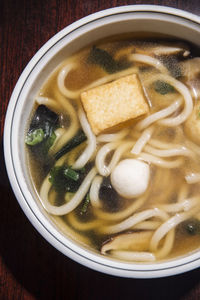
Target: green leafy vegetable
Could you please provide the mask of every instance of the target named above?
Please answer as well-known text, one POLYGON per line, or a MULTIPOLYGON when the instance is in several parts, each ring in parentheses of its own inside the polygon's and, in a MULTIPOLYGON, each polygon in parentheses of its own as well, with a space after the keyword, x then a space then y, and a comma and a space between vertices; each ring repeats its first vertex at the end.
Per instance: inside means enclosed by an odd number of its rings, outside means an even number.
POLYGON ((43 105, 39 105, 35 112, 35 113, 31 121, 31 123, 28 132, 26 136, 25 143, 30 146, 31 149, 35 154, 38 160, 41 161, 45 159, 51 146, 52 146, 56 138, 56 134, 55 134, 54 130, 59 127, 59 116, 55 113, 47 108, 47 107, 43 105))
POLYGON ((54 155, 55 160, 57 160, 65 154, 67 153, 80 144, 86 140, 87 138, 85 134, 81 129, 77 134, 78 135, 74 136, 71 140, 70 139, 66 145, 54 155))
POLYGON ((88 192, 85 198, 84 203, 83 205, 80 214, 81 212, 81 215, 85 214, 87 211, 90 201, 89 193, 88 192))
POLYGON ((57 192, 69 192, 73 193, 77 191, 82 182, 83 179, 85 175, 78 170, 73 170, 71 167, 67 166, 54 166, 50 171, 49 181, 51 182, 54 188, 57 192))
POLYGON ((39 128, 41 129, 36 129, 32 131, 28 132, 28 133, 25 140, 26 144, 33 146, 41 142, 42 140, 43 142, 44 137, 44 133, 43 129, 39 128))
POLYGON ((98 48, 95 46, 93 46, 90 52, 88 59, 88 63, 94 64, 98 65, 103 68, 106 72, 111 74, 127 68, 131 65, 130 64, 128 61, 117 61, 106 51, 104 49, 98 48))
POLYGON ((79 173, 71 168, 72 167, 67 167, 69 168, 65 168, 63 172, 64 176, 73 180, 76 181, 79 179, 79 173))
POLYGON ((29 130, 32 131, 33 129, 37 129, 39 128, 43 129, 44 133, 49 136, 53 126, 53 128, 54 128, 58 127, 59 123, 59 116, 55 113, 49 109, 44 105, 39 105, 36 110, 31 122, 29 130))
POLYGON ((174 87, 167 83, 163 81, 159 80, 158 79, 155 83, 154 81, 154 88, 156 92, 162 95, 166 95, 165 94, 176 92, 175 91, 174 87))
POLYGON ((120 209, 120 204, 121 206, 122 202, 118 194, 111 184, 110 177, 104 177, 101 185, 99 191, 99 196, 106 210, 113 211, 111 212, 116 211, 120 209))

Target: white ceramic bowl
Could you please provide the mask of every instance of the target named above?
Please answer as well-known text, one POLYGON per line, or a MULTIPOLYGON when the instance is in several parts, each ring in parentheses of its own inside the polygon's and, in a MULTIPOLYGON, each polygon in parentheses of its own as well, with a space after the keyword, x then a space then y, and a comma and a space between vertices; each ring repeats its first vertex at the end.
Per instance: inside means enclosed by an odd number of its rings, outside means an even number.
POLYGON ((173 37, 185 39, 200 46, 200 18, 192 14, 182 11, 167 7, 146 5, 124 6, 101 11, 88 16, 70 25, 57 34, 52 38, 39 50, 26 67, 18 81, 11 98, 7 112, 5 124, 4 142, 5 160, 10 181, 15 194, 23 210, 33 225, 47 241, 64 254, 74 260, 90 268, 106 273, 123 277, 144 278, 160 277, 178 274, 196 268, 200 266, 200 250, 189 255, 172 260, 160 263, 146 264, 126 263, 104 257, 85 248, 69 238, 63 235, 50 220, 40 204, 34 191, 26 164, 24 141, 24 134, 28 117, 33 107, 34 96, 52 70, 65 58, 87 44, 104 37, 125 32, 136 32, 140 31, 169 34, 173 37))

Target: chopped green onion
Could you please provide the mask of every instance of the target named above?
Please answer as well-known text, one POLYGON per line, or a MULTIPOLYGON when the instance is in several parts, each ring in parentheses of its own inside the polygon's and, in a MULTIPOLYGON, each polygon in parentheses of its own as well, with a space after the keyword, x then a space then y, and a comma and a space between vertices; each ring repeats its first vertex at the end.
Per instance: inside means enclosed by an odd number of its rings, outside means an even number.
POLYGON ((66 168, 65 168, 63 172, 64 176, 69 178, 75 181, 77 181, 79 178, 79 173, 74 170, 70 167, 66 168))
POLYGON ((80 213, 81 213, 81 215, 85 214, 87 211, 90 201, 89 193, 88 192, 85 198, 85 200, 80 213))
POLYGON ((54 189, 58 192, 69 192, 73 193, 77 191, 80 186, 85 175, 86 174, 83 174, 77 170, 73 170, 71 167, 62 165, 64 166, 54 166, 50 171, 49 181, 50 181, 54 189))
POLYGON ((36 129, 30 132, 28 132, 25 140, 25 143, 32 146, 36 145, 42 142, 44 138, 44 133, 43 129, 39 128, 41 129, 36 129))

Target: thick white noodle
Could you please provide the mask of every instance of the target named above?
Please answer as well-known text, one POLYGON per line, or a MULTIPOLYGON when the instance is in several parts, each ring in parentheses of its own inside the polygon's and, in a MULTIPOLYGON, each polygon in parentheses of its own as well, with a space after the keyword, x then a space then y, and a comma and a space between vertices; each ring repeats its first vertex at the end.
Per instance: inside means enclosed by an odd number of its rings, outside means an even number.
POLYGON ((86 164, 90 159, 94 153, 96 149, 96 138, 92 131, 90 126, 88 122, 85 114, 82 108, 80 108, 78 112, 79 119, 83 130, 87 137, 87 145, 85 149, 78 159, 76 161, 73 166, 74 169, 79 169, 85 166, 86 164))
POLYGON ((161 224, 161 222, 159 221, 146 221, 139 223, 133 226, 131 229, 138 230, 154 230, 158 228, 161 224))
POLYGON ((109 143, 104 145, 98 152, 96 158, 96 166, 98 170, 99 174, 100 174, 103 176, 109 176, 112 171, 117 164, 124 152, 125 152, 131 148, 133 144, 132 142, 123 142, 125 143, 117 142, 112 142, 114 143, 109 143), (106 162, 105 162, 107 154, 114 149, 116 149, 109 164, 110 165, 106 165, 106 162))
POLYGON ((157 250, 155 254, 156 258, 159 259, 166 257, 171 251, 174 244, 175 234, 175 229, 173 229, 169 231, 166 236, 164 242, 163 247, 162 245, 161 249, 157 250))
POLYGON ((118 141, 122 139, 129 133, 129 129, 126 128, 116 133, 106 134, 102 134, 97 137, 97 142, 113 142, 118 141))
POLYGON ((131 215, 144 204, 147 198, 147 196, 145 195, 143 195, 137 199, 134 199, 132 204, 131 204, 126 208, 125 209, 118 212, 111 212, 113 213, 106 212, 102 210, 96 209, 94 210, 94 214, 100 219, 102 219, 108 221, 119 221, 128 217, 131 215))
POLYGON ((160 226, 154 233, 150 243, 150 249, 152 252, 156 252, 158 247, 159 243, 164 236, 171 230, 177 226, 177 225, 186 220, 197 213, 200 209, 200 207, 197 206, 186 212, 180 213, 178 213, 174 216, 169 219, 160 226))
POLYGON ((64 128, 59 128, 55 130, 56 138, 58 138, 63 135, 66 131, 66 129, 64 128))
POLYGON ((138 159, 140 159, 149 163, 155 164, 156 165, 160 167, 167 168, 176 168, 180 166, 183 162, 184 161, 180 158, 171 161, 165 160, 163 159, 154 155, 149 154, 147 153, 143 153, 142 151, 138 157, 138 159))
POLYGON ((64 215, 74 210, 81 202, 85 196, 90 186, 92 181, 96 174, 97 173, 96 168, 92 168, 83 181, 77 192, 75 194, 70 201, 60 206, 55 206, 51 204, 48 200, 48 195, 51 187, 51 183, 49 181, 49 174, 46 178, 43 183, 40 191, 40 195, 41 201, 45 208, 48 212, 54 215, 64 215))
POLYGON ((155 139, 151 138, 148 143, 150 145, 157 148, 162 149, 166 149, 164 150, 168 149, 179 148, 182 146, 179 144, 168 143, 155 139))
POLYGON ((135 214, 125 220, 120 223, 113 225, 107 226, 103 226, 99 229, 101 233, 106 233, 111 234, 120 232, 126 230, 143 221, 149 219, 153 217, 158 217, 165 221, 168 219, 168 214, 165 212, 157 208, 153 208, 155 209, 149 209, 135 214))
POLYGON ((162 209, 168 213, 176 213, 184 211, 188 211, 189 210, 193 207, 199 203, 199 199, 197 197, 194 197, 186 199, 181 202, 179 202, 171 204, 160 204, 157 206, 161 209, 162 209))
POLYGON ((64 128, 59 128, 54 131, 54 132, 56 136, 56 138, 54 142, 54 143, 49 150, 49 154, 51 154, 53 152, 54 146, 55 144, 56 146, 56 144, 61 137, 62 136, 68 131, 64 128))
POLYGON ((150 65, 154 67, 163 73, 164 73, 168 74, 169 72, 167 68, 157 59, 147 55, 139 54, 130 54, 128 57, 131 61, 144 63, 150 65))
POLYGON ((61 93, 65 96, 71 99, 75 99, 79 98, 82 92, 95 87, 99 86, 117 79, 127 75, 133 74, 138 72, 138 68, 134 67, 131 67, 125 70, 112 74, 107 75, 93 82, 86 86, 81 89, 73 91, 66 88, 65 82, 66 78, 70 71, 75 69, 77 68, 77 64, 75 62, 71 61, 66 64, 61 70, 58 75, 57 82, 61 93))
POLYGON ((71 71, 77 68, 77 64, 72 60, 70 60, 61 70, 58 75, 57 79, 57 83, 60 91, 63 95, 67 97, 67 98, 74 99, 78 98, 80 94, 79 91, 70 91, 70 90, 66 88, 65 84, 65 80, 70 71, 71 71))
POLYGON ((149 252, 143 252, 127 251, 117 250, 113 250, 109 252, 112 257, 118 258, 117 259, 135 262, 152 262, 156 260, 156 258, 154 254, 149 252))
POLYGON ((99 220, 94 220, 85 222, 83 221, 79 221, 74 212, 69 213, 71 214, 66 215, 66 218, 69 223, 70 223, 71 227, 75 229, 75 230, 82 231, 86 231, 94 229, 101 225, 99 220))
POLYGON ((183 184, 179 190, 177 200, 177 202, 181 202, 188 197, 189 189, 187 184, 183 184))
POLYGON ((51 152, 54 153, 60 150, 76 133, 79 127, 78 118, 77 119, 77 114, 74 107, 70 102, 70 101, 63 96, 63 95, 58 92, 55 91, 55 95, 57 100, 60 104, 64 110, 63 113, 69 116, 70 120, 70 124, 65 133, 60 137, 56 143, 55 142, 51 148, 51 152))
POLYGON ((186 182, 189 184, 194 184, 200 182, 200 173, 189 173, 191 174, 187 174, 185 177, 186 182))
POLYGON ((46 97, 38 96, 37 98, 36 96, 36 101, 39 105, 43 105, 42 104, 46 106, 51 109, 55 110, 59 110, 59 112, 62 108, 59 104, 59 103, 52 99, 48 97, 46 97))
POLYGON ((107 165, 105 163, 106 157, 109 153, 117 148, 120 144, 120 142, 118 141, 116 142, 114 142, 108 143, 101 147, 99 151, 97 152, 96 159, 95 163, 99 173, 100 174, 103 176, 109 175, 109 169, 107 165))
POLYGON ((154 129, 154 127, 152 126, 148 128, 143 131, 140 137, 136 142, 131 151, 132 154, 139 155, 141 151, 142 151, 144 147, 150 139, 153 133, 154 129))
POLYGON ((177 80, 172 77, 167 75, 161 74, 161 76, 158 80, 162 80, 170 84, 183 96, 184 102, 184 107, 182 111, 178 116, 170 118, 168 118, 159 121, 159 124, 166 126, 171 126, 169 127, 177 126, 183 123, 189 117, 192 112, 193 108, 193 102, 192 97, 188 88, 181 82, 177 80))
POLYGON ((192 97, 188 88, 181 82, 177 80, 171 76, 164 74, 158 74, 160 75, 155 75, 150 78, 145 84, 149 84, 154 81, 159 80, 163 81, 173 86, 182 96, 184 100, 184 107, 180 114, 179 114, 175 117, 168 118, 159 121, 159 124, 170 127, 177 126, 183 123, 190 115, 193 109, 193 102, 192 97))
POLYGON ((124 152, 125 152, 131 148, 132 146, 132 142, 123 142, 125 143, 117 142, 112 142, 114 143, 109 143, 104 145, 98 152, 96 158, 96 166, 100 175, 105 176, 109 176, 120 159, 124 152), (116 149, 108 166, 106 164, 105 160, 108 153, 115 149, 116 149))
POLYGON ((178 99, 170 105, 168 107, 161 110, 148 116, 144 119, 137 123, 135 129, 140 130, 142 130, 146 128, 152 124, 162 119, 167 117, 176 111, 180 107, 182 103, 182 99, 178 99))
POLYGON ((183 146, 179 146, 178 148, 168 149, 157 149, 152 147, 152 146, 147 145, 144 147, 144 151, 153 155, 155 155, 160 157, 164 157, 181 156, 188 156, 190 157, 194 155, 194 153, 190 150, 183 146))
POLYGON ((194 143, 188 140, 185 140, 185 142, 186 146, 196 153, 198 155, 200 155, 200 147, 194 143))
POLYGON ((99 208, 103 205, 102 204, 99 198, 99 191, 101 184, 103 180, 103 177, 98 175, 96 175, 91 185, 90 192, 90 202, 93 207, 95 207, 99 208))

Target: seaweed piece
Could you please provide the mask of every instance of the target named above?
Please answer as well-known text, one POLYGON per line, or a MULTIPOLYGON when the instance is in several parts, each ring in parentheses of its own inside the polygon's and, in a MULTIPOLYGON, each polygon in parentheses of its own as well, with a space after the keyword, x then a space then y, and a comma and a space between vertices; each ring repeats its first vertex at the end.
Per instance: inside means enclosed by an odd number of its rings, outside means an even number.
POLYGON ((170 93, 174 93, 175 91, 174 87, 166 82, 164 81, 158 80, 154 82, 154 88, 156 92, 162 95, 164 95, 170 93))
POLYGON ((106 72, 111 74, 122 70, 127 68, 131 65, 130 64, 129 62, 124 60, 120 61, 116 61, 106 50, 93 46, 89 54, 88 59, 88 63, 98 65, 103 68, 106 72))
POLYGON ((87 138, 85 134, 82 130, 79 130, 77 134, 64 145, 63 148, 62 148, 54 155, 54 159, 57 160, 65 154, 67 153, 80 144, 86 140, 87 138))
POLYGON ((195 235, 200 234, 200 221, 198 219, 192 218, 184 222, 182 223, 184 224, 182 224, 186 232, 190 235, 195 235))
POLYGON ((69 166, 54 166, 50 171, 49 181, 50 181, 54 189, 59 193, 66 192, 75 193, 78 189, 82 182, 85 176, 82 172, 78 170, 74 170, 69 166), (70 168, 72 174, 73 170, 75 174, 76 172, 76 176, 72 178, 69 175, 69 170, 70 168))
POLYGON ((35 155, 35 156, 39 161, 43 161, 48 153, 49 149, 53 144, 56 138, 56 134, 55 134, 54 130, 59 127, 59 116, 44 105, 39 105, 36 110, 30 124, 28 132, 25 139, 25 142, 30 148, 35 155))
POLYGON ((104 179, 103 177, 103 181, 100 188, 99 192, 99 196, 106 208, 107 209, 113 211, 118 210, 120 206, 120 198, 118 194, 113 187, 112 188, 111 182, 109 177, 105 177, 104 179))

